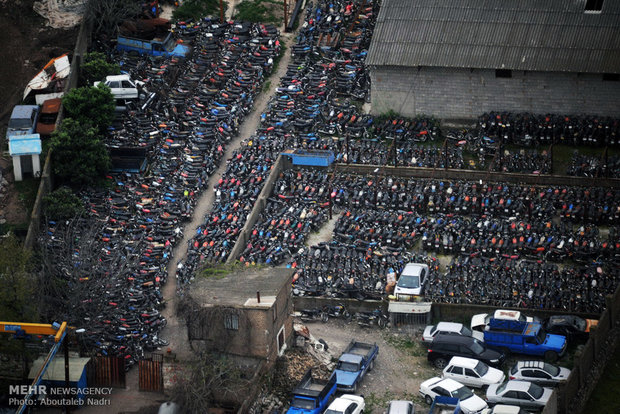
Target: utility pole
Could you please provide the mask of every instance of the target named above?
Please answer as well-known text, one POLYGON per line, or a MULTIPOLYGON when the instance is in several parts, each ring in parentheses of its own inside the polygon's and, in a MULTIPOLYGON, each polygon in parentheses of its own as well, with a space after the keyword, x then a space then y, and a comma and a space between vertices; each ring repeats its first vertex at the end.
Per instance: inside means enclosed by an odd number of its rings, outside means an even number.
POLYGON ((287 6, 288 0, 283 0, 284 16, 284 26, 285 30, 288 25, 288 19, 287 6))

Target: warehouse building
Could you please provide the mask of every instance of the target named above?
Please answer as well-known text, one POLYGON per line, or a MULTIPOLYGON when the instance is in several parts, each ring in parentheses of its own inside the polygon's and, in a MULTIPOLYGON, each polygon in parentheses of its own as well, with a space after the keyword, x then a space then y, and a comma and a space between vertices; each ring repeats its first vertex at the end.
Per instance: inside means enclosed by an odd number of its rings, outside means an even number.
POLYGON ((484 112, 495 111, 571 114, 596 114, 604 116, 620 116, 620 0, 383 0, 367 60, 371 75, 372 113, 379 114, 392 110, 407 116, 418 114, 434 115, 445 120, 475 119, 484 112))

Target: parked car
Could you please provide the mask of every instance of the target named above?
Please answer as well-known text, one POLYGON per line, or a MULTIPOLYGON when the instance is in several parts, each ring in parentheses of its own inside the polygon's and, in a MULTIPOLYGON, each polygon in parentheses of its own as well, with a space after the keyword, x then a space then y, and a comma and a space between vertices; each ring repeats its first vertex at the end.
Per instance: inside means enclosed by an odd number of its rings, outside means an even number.
POLYGON ((476 359, 484 362, 489 365, 497 367, 502 365, 505 359, 505 355, 498 351, 490 349, 482 342, 474 338, 464 336, 439 334, 434 339, 428 348, 427 359, 438 368, 443 370, 446 366, 452 357, 457 356, 476 359))
POLYGON ((387 409, 386 414, 415 414, 415 409, 414 405, 412 401, 396 400, 394 401, 390 401, 387 409))
POLYGON ((501 310, 497 310, 492 314, 483 313, 474 315, 471 320, 471 326, 470 326, 472 330, 483 331, 489 323, 492 318, 496 319, 507 320, 513 320, 525 322, 538 322, 541 320, 536 317, 528 317, 524 315, 519 311, 507 310, 503 310, 499 309, 501 310))
POLYGON ((52 98, 54 99, 49 99, 43 102, 38 120, 36 127, 36 132, 42 136, 49 136, 54 132, 58 115, 61 105, 61 98, 52 98))
POLYGON ((486 398, 489 403, 498 403, 516 405, 523 407, 541 408, 546 405, 552 393, 552 389, 540 387, 539 385, 526 381, 515 381, 511 380, 501 384, 494 384, 489 386, 486 394, 486 398))
POLYGON ((353 340, 344 351, 339 358, 335 371, 337 386, 338 390, 348 392, 346 391, 356 392, 359 384, 363 379, 366 373, 373 369, 379 350, 378 346, 375 344, 364 343, 353 340))
POLYGON ((489 366, 485 363, 476 359, 460 357, 453 357, 443 371, 443 378, 450 378, 468 386, 479 388, 494 384, 502 383, 505 378, 504 373, 500 370, 489 366))
POLYGON ((332 402, 324 413, 325 414, 359 414, 363 412, 365 408, 365 402, 363 397, 361 396, 349 394, 345 394, 332 402))
POLYGON ((325 409, 334 396, 337 387, 335 374, 332 374, 328 381, 313 378, 311 369, 309 369, 294 390, 290 407, 286 414, 321 414, 325 409))
POLYGON ((566 336, 570 340, 582 340, 584 341, 588 339, 591 327, 598 325, 598 320, 592 319, 585 319, 578 316, 570 315, 557 315, 547 318, 544 322, 544 328, 549 333, 566 336))
POLYGON ((487 403, 481 398, 476 395, 468 388, 462 384, 451 379, 443 379, 438 377, 434 377, 421 383, 419 391, 427 404, 432 405, 435 397, 441 396, 457 398, 459 401, 459 405, 462 412, 466 414, 479 413, 484 409, 488 407, 487 403))
MULTIPOLYGON (((143 89, 144 82, 131 80, 130 75, 111 75, 107 76, 103 84, 109 87, 114 98, 118 101, 141 99, 147 95, 143 89)), ((101 82, 94 82, 94 86, 98 86, 101 82)))
POLYGON ((484 339, 486 344, 490 347, 501 350, 506 354, 511 352, 530 355, 543 356, 548 362, 554 362, 565 354, 567 347, 567 342, 564 336, 551 334, 547 334, 540 323, 497 319, 492 318, 484 333, 484 339))
POLYGON ((510 405, 499 404, 491 408, 484 409, 481 414, 529 414, 529 412, 518 406, 510 405))
POLYGON ((394 293, 396 296, 403 295, 417 296, 423 294, 424 287, 426 279, 429 273, 429 268, 426 264, 408 263, 404 268, 396 284, 394 293))
POLYGON ((521 380, 533 382, 542 386, 557 386, 558 384, 567 380, 571 371, 566 368, 560 367, 541 361, 519 361, 509 370, 509 380, 521 380))
POLYGON ((10 140, 12 136, 33 134, 35 132, 39 111, 39 105, 15 105, 11 114, 6 132, 6 137, 10 140))
POLYGON ((437 334, 449 334, 473 337, 483 342, 484 335, 480 332, 476 331, 472 331, 461 323, 445 322, 440 322, 436 325, 431 325, 426 327, 424 331, 422 340, 424 344, 428 346, 432 341, 437 334))

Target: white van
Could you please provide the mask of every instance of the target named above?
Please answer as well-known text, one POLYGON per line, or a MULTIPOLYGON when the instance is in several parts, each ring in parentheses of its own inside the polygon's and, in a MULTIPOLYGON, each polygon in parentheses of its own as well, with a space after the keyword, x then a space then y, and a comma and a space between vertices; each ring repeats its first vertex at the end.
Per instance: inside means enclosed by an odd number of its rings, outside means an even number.
POLYGON ((403 270, 396 284, 394 293, 396 296, 403 295, 419 296, 423 294, 424 286, 429 273, 429 268, 426 264, 412 263, 408 263, 403 270))
MULTIPOLYGON (((146 91, 142 89, 144 82, 132 80, 130 76, 126 74, 124 75, 115 75, 107 76, 105 81, 103 83, 110 88, 115 99, 119 100, 144 99, 146 91)), ((96 86, 102 82, 94 82, 94 86, 96 86)))

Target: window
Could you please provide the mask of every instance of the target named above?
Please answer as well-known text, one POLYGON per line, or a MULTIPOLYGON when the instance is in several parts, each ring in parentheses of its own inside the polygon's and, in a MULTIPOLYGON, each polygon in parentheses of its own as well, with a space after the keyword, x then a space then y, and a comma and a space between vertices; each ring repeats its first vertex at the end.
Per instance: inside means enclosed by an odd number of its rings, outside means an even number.
POLYGON ((274 304, 272 308, 272 318, 273 322, 275 322, 277 318, 277 301, 274 301, 274 304))
POLYGON ((602 8, 604 0, 586 0, 585 8, 585 12, 598 12, 602 11, 602 8))
POLYGON ((279 351, 279 355, 282 355, 286 348, 285 335, 284 326, 282 326, 279 331, 277 337, 277 346, 279 351))
POLYGON ((111 81, 108 85, 111 89, 120 88, 120 83, 117 81, 111 81))
POLYGON ((231 330, 238 330, 239 328, 239 319, 238 315, 234 314, 227 314, 226 316, 225 314, 224 324, 226 329, 231 330))
POLYGON ((135 86, 132 83, 126 80, 122 81, 122 87, 125 88, 132 88, 135 86))
POLYGON ((496 68, 495 73, 496 78, 512 78, 512 72, 511 70, 503 69, 497 69, 496 68))
POLYGON ((466 368, 465 371, 465 375, 470 377, 477 378, 478 378, 478 376, 472 369, 466 368))
POLYGON ((515 391, 507 391, 504 395, 505 398, 511 398, 515 399, 519 398, 518 395, 519 394, 515 391))
POLYGON ((451 371, 454 374, 459 375, 463 375, 463 368, 461 367, 454 366, 451 371))
POLYGON ((603 76, 603 81, 620 81, 620 74, 614 73, 605 73, 601 76, 603 76))

